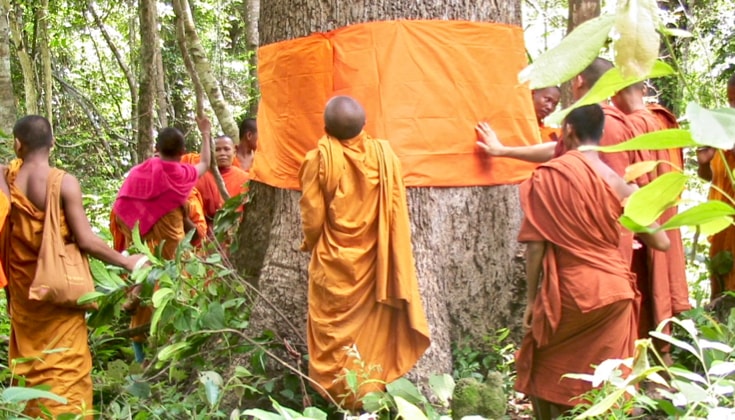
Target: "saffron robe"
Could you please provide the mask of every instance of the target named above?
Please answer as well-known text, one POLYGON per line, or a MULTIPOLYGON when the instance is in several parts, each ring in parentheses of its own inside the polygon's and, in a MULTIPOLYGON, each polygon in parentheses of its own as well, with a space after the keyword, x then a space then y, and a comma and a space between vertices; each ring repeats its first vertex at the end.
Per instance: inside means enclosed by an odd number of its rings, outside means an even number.
POLYGON ((593 373, 594 366, 609 358, 627 358, 633 354, 635 334, 635 292, 634 278, 629 269, 629 261, 625 259, 619 249, 622 228, 617 221, 623 209, 617 194, 597 173, 582 153, 571 151, 538 167, 529 180, 521 184, 520 191, 522 208, 525 214, 518 240, 522 242, 546 242, 547 246, 543 261, 543 275, 533 308, 532 328, 526 333, 516 357, 517 377, 515 387, 520 392, 558 404, 569 406, 581 402, 575 398, 591 389, 590 382, 562 377, 566 373, 593 373))
MULTIPOLYGON (((55 417, 63 413, 81 413, 83 406, 87 411, 92 409, 93 390, 91 375, 92 361, 87 339, 88 334, 84 311, 28 299, 30 286, 35 276, 44 227, 45 211, 37 208, 13 183, 22 164, 21 160, 17 159, 12 162, 6 173, 11 195, 10 199, 12 204, 4 232, 3 244, 0 248, 3 264, 8 281, 9 305, 11 324, 11 332, 9 348, 9 360, 20 358, 39 358, 15 365, 14 374, 25 377, 25 386, 32 387, 46 385, 51 387, 50 391, 69 400, 66 405, 45 399, 29 401, 23 413, 31 417, 43 417, 39 404, 43 404, 55 417), (66 349, 58 352, 45 352, 54 349, 66 349)), ((73 241, 63 210, 60 215, 60 232, 66 244, 73 241)))
MULTIPOLYGON (((688 284, 686 278, 686 273, 684 249, 679 228, 666 231, 670 241, 670 248, 665 252, 650 249, 645 245, 634 251, 633 270, 637 276, 637 282, 641 298, 641 307, 639 323, 639 337, 645 337, 662 321, 691 308, 689 301, 688 284)), ((656 131, 663 129, 660 119, 647 109, 639 109, 627 115, 636 136, 656 131)), ((652 160, 671 161, 671 150, 652 150, 648 152, 652 160)), ((661 165, 648 177, 652 180, 659 176, 672 171, 673 167, 669 165, 661 165)), ((673 207, 666 210, 657 221, 662 225, 677 213, 677 208, 673 207)))
MULTIPOLYGON (((719 188, 731 197, 735 197, 732 183, 726 171, 735 169, 735 153, 730 150, 722 151, 725 157, 724 162, 719 151, 716 152, 710 164, 712 173, 712 186, 709 192, 709 200, 719 200, 729 204, 734 205, 724 194, 715 188, 719 188)), ((727 251, 735 255, 735 226, 731 225, 725 229, 710 237, 710 259, 715 258, 720 252, 727 251)), ((711 272, 711 299, 718 297, 724 291, 735 290, 735 266, 727 274, 720 275, 715 272, 711 272)))
MULTIPOLYGON (((0 191, 0 238, 2 238, 4 234, 4 230, 6 225, 6 221, 10 210, 10 199, 4 192, 0 191)), ((3 266, 3 259, 0 259, 0 288, 4 288, 7 284, 7 280, 3 266)))
MULTIPOLYGON (((202 199, 202 205, 205 215, 210 223, 210 227, 216 213, 224 204, 224 200, 218 189, 214 176, 211 172, 206 172, 199 180, 196 185, 197 190, 199 191, 202 199)), ((240 169, 239 162, 236 156, 233 160, 233 165, 228 168, 219 168, 226 189, 231 197, 246 193, 249 190, 247 184, 250 179, 249 172, 240 169)), ((200 155, 196 153, 189 153, 182 156, 182 162, 196 164, 200 162, 200 155)), ((244 211, 244 205, 237 210, 244 211)))
MULTIPOLYGON (((409 371, 430 345, 429 330, 419 293, 412 252, 408 212, 404 186, 398 160, 387 142, 372 139, 362 132, 357 138, 341 141, 326 137, 319 140, 318 148, 307 153, 299 174, 302 191, 300 202, 304 240, 301 250, 310 251, 307 336, 309 353, 309 375, 339 402, 346 393, 345 370, 352 370, 384 382, 391 382, 409 371), (357 353, 362 361, 360 365, 356 360, 357 353)), ((383 387, 382 382, 361 385, 357 396, 347 397, 346 405, 354 405, 363 394, 383 387)))
POLYGON ((552 127, 545 126, 543 123, 539 123, 539 128, 541 136, 541 141, 545 143, 548 142, 557 142, 561 141, 561 129, 552 127))

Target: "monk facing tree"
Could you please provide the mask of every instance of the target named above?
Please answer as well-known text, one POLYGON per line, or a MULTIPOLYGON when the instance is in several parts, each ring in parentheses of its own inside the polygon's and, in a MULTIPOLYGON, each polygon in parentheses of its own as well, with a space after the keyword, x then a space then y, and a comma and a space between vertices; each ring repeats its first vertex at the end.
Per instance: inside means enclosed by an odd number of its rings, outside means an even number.
POLYGON ((362 106, 350 97, 336 96, 329 101, 324 112, 326 136, 319 140, 318 147, 307 154, 299 174, 302 194, 300 203, 304 236, 302 250, 310 252, 307 332, 309 355, 309 375, 334 398, 350 406, 360 405, 358 399, 366 393, 382 387, 378 382, 363 383, 354 394, 348 388, 344 378, 347 370, 357 371, 359 379, 365 375, 383 382, 393 381, 409 371, 430 345, 428 327, 419 293, 412 252, 406 195, 398 160, 387 142, 372 139, 364 132, 365 114, 362 106))
POLYGON ((110 248, 105 242, 93 233, 83 207, 81 190, 77 178, 49 167, 49 154, 54 142, 51 126, 46 118, 33 115, 19 119, 13 130, 15 152, 18 157, 3 173, 9 187, 12 206, 0 249, 8 282, 11 333, 9 349, 9 360, 22 358, 27 360, 15 366, 14 374, 25 377, 25 387, 48 385, 52 392, 68 399, 67 406, 48 400, 32 400, 26 407, 25 414, 34 417, 43 415, 38 403, 44 404, 54 417, 64 413, 81 413, 92 408, 91 356, 87 341, 87 328, 84 310, 67 308, 29 299, 29 288, 35 276, 44 229, 51 228, 44 225, 47 191, 52 185, 51 178, 55 179, 60 191, 61 214, 60 231, 65 243, 76 242, 80 250, 107 263, 133 270, 141 255, 124 256, 110 248), (63 351, 47 352, 54 349, 63 351))
MULTIPOLYGON (((524 216, 518 240, 527 244, 526 271, 528 286, 527 304, 523 322, 527 332, 516 359, 517 374, 516 389, 530 396, 534 404, 534 412, 539 419, 555 418, 580 401, 577 397, 590 390, 591 384, 585 381, 561 377, 567 373, 593 373, 593 366, 607 359, 632 357, 636 335, 635 298, 635 281, 628 261, 620 250, 621 238, 630 242, 623 247, 632 247, 632 236, 622 236, 618 219, 622 211, 622 202, 634 189, 604 163, 595 151, 577 152, 579 145, 599 145, 605 122, 605 113, 599 105, 587 105, 571 111, 563 123, 564 154, 538 167, 531 177, 521 185, 520 192, 524 216)), ((664 231, 651 235, 642 235, 642 239, 651 247, 665 250, 670 244, 664 231)), ((482 123, 480 129, 485 139, 496 136, 488 126, 482 123)))

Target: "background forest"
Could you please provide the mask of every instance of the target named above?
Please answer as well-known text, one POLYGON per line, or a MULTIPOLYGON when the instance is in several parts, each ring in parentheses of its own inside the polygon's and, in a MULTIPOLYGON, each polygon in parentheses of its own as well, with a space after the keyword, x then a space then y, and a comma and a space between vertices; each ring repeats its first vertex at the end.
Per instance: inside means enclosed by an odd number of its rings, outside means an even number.
MULTIPOLYGON (((156 128, 176 126, 187 134, 188 148, 198 150, 199 141, 194 118, 201 103, 219 131, 237 139, 236 121, 257 114, 256 50, 260 39, 273 43, 278 22, 292 22, 300 7, 339 14, 346 1, 279 1, 279 7, 254 0, 125 0, 113 1, 35 0, 0 0, 0 161, 8 162, 13 156, 11 129, 18 116, 41 113, 52 121, 57 142, 52 154, 53 164, 77 176, 82 183, 88 216, 101 236, 108 238, 109 210, 126 171, 152 154, 156 128)), ((93 273, 106 294, 101 310, 90 316, 90 343, 94 357, 95 402, 101 418, 245 418, 245 413, 262 418, 320 418, 339 411, 311 390, 305 378, 305 351, 250 319, 256 299, 277 300, 266 290, 257 290, 248 258, 233 250, 234 267, 222 250, 214 247, 203 258, 183 250, 175 262, 154 260, 153 266, 139 276, 153 276, 163 284, 152 300, 158 309, 149 341, 152 363, 144 367, 133 363, 126 317, 119 309, 123 281, 119 272, 93 261, 93 273), (173 282, 186 271, 186 282, 173 282)), ((653 81, 658 100, 680 116, 690 100, 709 108, 726 104, 725 82, 735 69, 735 4, 730 0, 658 1, 665 26, 688 31, 692 36, 663 38, 660 55, 679 75, 653 81)), ((402 381, 365 405, 385 419, 400 412, 404 418, 436 418, 449 407, 449 397, 456 381, 472 378, 482 381, 492 370, 508 404, 507 417, 523 418, 529 409, 511 393, 513 377, 512 354, 517 337, 517 320, 494 326, 480 325, 481 339, 452 337, 450 374, 432 376, 428 385, 402 381)), ((557 44, 573 28, 598 14, 615 11, 617 3, 594 0, 514 0, 507 3, 521 9, 529 62, 557 44)), ((686 343, 694 342, 701 358, 681 350, 683 368, 695 372, 698 359, 707 371, 715 360, 729 363, 731 353, 712 357, 698 339, 733 343, 735 325, 726 318, 719 324, 702 310, 709 296, 706 239, 685 230, 690 287, 698 329, 683 328, 686 343)), ((5 316, 0 320, 2 383, 0 417, 16 418, 27 396, 11 386, 12 362, 5 360, 9 323, 5 316)), ((234 234, 237 221, 231 204, 221 215, 219 236, 251 243, 249 233, 234 234)), ((707 186, 692 176, 683 203, 701 201, 707 186)), ((414 0, 394 0, 381 3, 414 14, 414 0)), ((718 395, 712 404, 708 393, 696 402, 713 410, 704 410, 704 418, 723 402, 718 395)), ((596 396, 598 402, 620 398, 611 384, 596 396)), ((687 171, 694 173, 696 164, 693 153, 687 157, 687 171)), ((627 404, 656 405, 644 396, 627 404)), ((498 21, 518 21, 512 10, 498 21)), ((431 17, 431 11, 417 10, 414 17, 431 17)), ((668 415, 683 415, 672 405, 668 415)), ((615 415, 625 417, 627 412, 619 406, 615 415)), ((334 22, 327 21, 322 29, 333 29, 334 22)), ((724 400, 732 403, 732 392, 724 400)))

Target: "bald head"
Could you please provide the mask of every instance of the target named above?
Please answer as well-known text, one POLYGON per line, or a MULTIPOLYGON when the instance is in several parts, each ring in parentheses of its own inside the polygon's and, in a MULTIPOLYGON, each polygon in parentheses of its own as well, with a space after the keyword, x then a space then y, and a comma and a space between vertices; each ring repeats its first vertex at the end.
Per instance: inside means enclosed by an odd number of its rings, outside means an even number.
POLYGON ((37 115, 28 115, 18 120, 14 126, 13 131, 13 135, 28 152, 43 149, 49 150, 53 144, 53 135, 51 126, 49 122, 45 117, 37 115))
POLYGON ((592 87, 600 78, 604 73, 613 68, 613 64, 608 60, 598 57, 586 68, 580 73, 580 77, 581 76, 585 84, 588 89, 592 87))
POLYGON ((348 96, 337 96, 330 99, 327 104, 324 113, 325 132, 329 135, 339 140, 346 140, 356 136, 363 130, 365 123, 365 112, 362 106, 354 99, 348 96))

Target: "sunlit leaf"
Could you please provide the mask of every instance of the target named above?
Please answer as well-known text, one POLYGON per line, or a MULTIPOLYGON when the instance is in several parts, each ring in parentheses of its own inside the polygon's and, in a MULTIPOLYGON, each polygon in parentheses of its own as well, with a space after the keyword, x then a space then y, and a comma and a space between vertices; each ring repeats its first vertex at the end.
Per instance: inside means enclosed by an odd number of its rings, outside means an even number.
POLYGON ((704 401, 708 399, 709 395, 705 389, 698 385, 694 383, 676 380, 672 380, 672 385, 680 391, 686 399, 688 404, 695 403, 704 401))
POLYGON ((708 369, 708 374, 714 376, 721 376, 719 377, 731 375, 735 370, 735 362, 723 361, 717 361, 713 362, 712 366, 708 369))
POLYGON ((625 172, 623 178, 628 183, 634 182, 638 178, 656 169, 656 168, 662 161, 643 161, 632 164, 625 168, 625 172))
POLYGON ((613 30, 615 34, 613 44, 613 48, 615 52, 615 64, 625 77, 644 77, 649 73, 659 53, 660 37, 657 31, 658 23, 657 15, 658 7, 655 0, 619 0, 613 30))
POLYGON ((690 129, 694 140, 699 144, 727 150, 732 149, 735 145, 735 109, 723 108, 708 110, 694 102, 690 102, 687 106, 685 117, 690 121, 690 129))
POLYGON ((398 418, 406 420, 428 420, 425 414, 415 405, 407 401, 399 396, 394 396, 394 400, 396 404, 398 413, 398 418))
POLYGON ((716 341, 712 341, 704 339, 699 339, 699 346, 704 349, 711 349, 723 352, 728 354, 734 351, 733 347, 732 347, 727 344, 720 342, 716 341))
POLYGON ((281 415, 274 413, 261 409, 248 409, 240 413, 244 416, 250 416, 256 419, 261 420, 281 420, 285 419, 281 415))
POLYGON ((674 69, 663 61, 656 60, 650 73, 643 77, 624 77, 618 68, 613 68, 607 71, 584 96, 569 107, 554 113, 545 119, 546 123, 552 125, 560 125, 563 120, 569 112, 581 106, 599 103, 611 97, 624 88, 633 84, 647 79, 667 76, 675 73, 674 69))
POLYGON ((703 224, 699 226, 700 233, 706 236, 714 235, 714 234, 718 233, 732 225, 733 221, 732 217, 722 217, 703 224))
POLYGON ((686 379, 690 381, 706 384, 706 379, 700 375, 694 372, 681 368, 674 366, 669 367, 669 371, 675 375, 675 376, 680 377, 686 379))
POLYGON ((674 148, 693 147, 697 145, 692 136, 689 130, 679 129, 669 129, 665 130, 660 130, 640 135, 627 141, 610 146, 586 146, 580 147, 580 150, 596 150, 608 153, 636 150, 666 150, 674 148))
POLYGON ((158 359, 162 361, 166 361, 172 358, 177 354, 190 346, 188 342, 179 342, 163 347, 158 353, 158 359))
POLYGON ((574 419, 583 419, 601 416, 617 404, 620 399, 625 393, 625 389, 616 389, 608 394, 607 396, 584 412, 576 417, 574 419))
POLYGON ((693 36, 691 32, 682 29, 676 28, 670 28, 663 25, 659 26, 659 30, 663 35, 684 38, 690 38, 693 36))
POLYGON ((721 201, 713 200, 699 204, 694 207, 690 208, 679 213, 670 218, 666 223, 660 227, 665 230, 680 228, 684 226, 690 226, 705 225, 717 221, 721 221, 728 225, 732 222, 731 216, 735 215, 735 209, 728 204, 721 201))
POLYGON ((106 296, 105 295, 104 293, 95 291, 93 292, 89 292, 80 297, 77 301, 77 305, 82 306, 86 305, 95 301, 102 297, 106 296))
POLYGON ((587 21, 578 26, 555 47, 540 55, 534 62, 519 73, 519 80, 522 84, 530 80, 530 88, 533 89, 558 85, 576 76, 590 64, 599 54, 607 39, 615 20, 614 15, 603 15, 587 21))
POLYGON ((639 225, 647 226, 655 222, 666 209, 675 205, 684 189, 687 181, 687 176, 679 172, 670 172, 658 177, 647 185, 640 189, 635 191, 628 199, 623 214, 639 225))
POLYGON ((2 399, 4 403, 18 403, 40 398, 52 400, 61 404, 67 404, 67 399, 48 391, 33 388, 19 387, 7 387, 2 392, 2 399))
POLYGON ((700 356, 693 346, 686 342, 672 337, 670 335, 655 331, 648 332, 653 337, 669 343, 673 345, 689 352, 699 359, 700 356))
POLYGON ((161 307, 164 302, 164 300, 168 301, 173 297, 174 291, 169 288, 162 288, 156 291, 155 291, 151 299, 154 307, 161 307))
POLYGON ((434 375, 429 378, 429 384, 432 390, 438 399, 444 404, 448 404, 451 398, 456 384, 454 380, 451 375, 447 374, 443 374, 441 375, 434 375))

